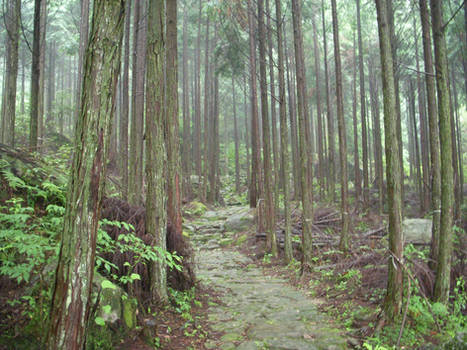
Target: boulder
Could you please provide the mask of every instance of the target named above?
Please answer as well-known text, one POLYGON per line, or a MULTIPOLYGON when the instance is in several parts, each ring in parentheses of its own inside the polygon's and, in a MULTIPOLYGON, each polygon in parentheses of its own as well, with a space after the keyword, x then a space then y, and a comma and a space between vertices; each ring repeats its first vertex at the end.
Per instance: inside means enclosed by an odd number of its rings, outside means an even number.
POLYGON ((224 225, 225 231, 236 232, 242 232, 248 230, 255 225, 255 209, 245 208, 245 209, 228 217, 224 225))
POLYGON ((404 240, 406 244, 410 243, 415 244, 428 244, 431 242, 432 228, 432 221, 429 219, 425 219, 418 218, 414 219, 407 219, 403 220, 403 230, 404 240))

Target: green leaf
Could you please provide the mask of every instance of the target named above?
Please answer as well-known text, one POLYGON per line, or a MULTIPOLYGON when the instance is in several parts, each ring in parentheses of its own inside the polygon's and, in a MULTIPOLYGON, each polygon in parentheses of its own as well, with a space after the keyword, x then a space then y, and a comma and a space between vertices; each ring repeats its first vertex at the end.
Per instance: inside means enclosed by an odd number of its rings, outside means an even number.
POLYGON ((105 326, 105 320, 101 317, 96 317, 95 319, 95 323, 100 326, 105 326))
POLYGON ((107 280, 105 280, 101 282, 101 285, 102 289, 112 289, 114 290, 118 288, 111 282, 107 280))
POLYGON ((140 275, 136 273, 132 273, 130 276, 131 280, 141 280, 141 279, 140 275))
POLYGON ((111 311, 111 305, 104 305, 102 308, 103 312, 107 314, 109 314, 111 311))

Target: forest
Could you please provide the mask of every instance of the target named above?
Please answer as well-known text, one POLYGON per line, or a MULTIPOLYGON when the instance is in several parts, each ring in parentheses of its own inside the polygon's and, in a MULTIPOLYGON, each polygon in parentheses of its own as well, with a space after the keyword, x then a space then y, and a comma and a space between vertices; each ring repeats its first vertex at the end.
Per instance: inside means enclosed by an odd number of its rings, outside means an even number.
POLYGON ((0 349, 66 350, 237 349, 467 349, 467 166, 467 5, 461 0, 1 0, 0 95, 0 349))

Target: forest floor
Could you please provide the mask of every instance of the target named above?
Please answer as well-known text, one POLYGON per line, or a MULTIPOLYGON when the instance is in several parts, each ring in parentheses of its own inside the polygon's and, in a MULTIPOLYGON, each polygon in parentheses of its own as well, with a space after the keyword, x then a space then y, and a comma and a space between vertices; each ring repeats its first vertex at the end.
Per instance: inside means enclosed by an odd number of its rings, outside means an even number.
POLYGON ((210 302, 206 314, 209 331, 204 345, 206 349, 346 349, 346 342, 342 333, 330 317, 318 311, 318 306, 322 301, 317 298, 311 298, 299 290, 288 284, 286 279, 265 273, 262 267, 256 265, 253 259, 238 249, 243 239, 234 241, 234 233, 225 231, 224 226, 225 219, 245 209, 244 207, 229 207, 216 210, 215 215, 203 216, 193 224, 195 232, 192 238, 196 253, 197 276, 204 287, 214 291, 220 296, 218 302, 210 302))

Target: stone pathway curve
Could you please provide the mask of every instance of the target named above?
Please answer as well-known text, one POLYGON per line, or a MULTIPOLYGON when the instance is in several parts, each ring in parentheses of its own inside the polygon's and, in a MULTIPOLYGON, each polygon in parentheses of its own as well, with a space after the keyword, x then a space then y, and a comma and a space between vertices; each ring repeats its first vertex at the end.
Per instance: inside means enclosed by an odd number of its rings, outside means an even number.
POLYGON ((221 292, 222 305, 211 305, 208 310, 208 319, 212 330, 225 333, 220 339, 209 339, 206 344, 206 348, 223 350, 238 349, 248 350, 259 349, 311 349, 346 349, 346 343, 340 331, 335 328, 329 318, 318 311, 315 303, 311 299, 287 284, 284 279, 265 275, 253 262, 250 258, 233 249, 223 249, 222 245, 231 241, 233 234, 224 231, 223 226, 225 219, 245 209, 244 207, 230 207, 214 212, 208 212, 199 220, 193 223, 195 231, 193 239, 197 258, 197 275, 206 286, 221 292))

